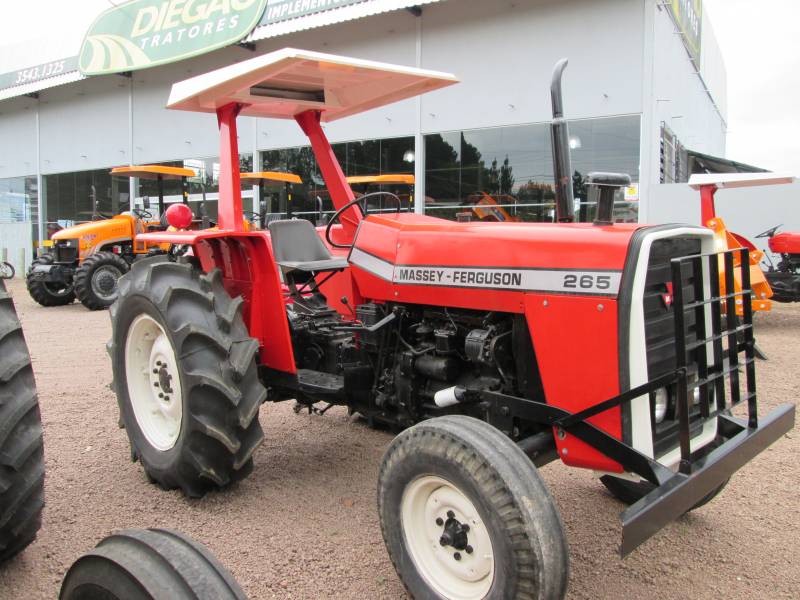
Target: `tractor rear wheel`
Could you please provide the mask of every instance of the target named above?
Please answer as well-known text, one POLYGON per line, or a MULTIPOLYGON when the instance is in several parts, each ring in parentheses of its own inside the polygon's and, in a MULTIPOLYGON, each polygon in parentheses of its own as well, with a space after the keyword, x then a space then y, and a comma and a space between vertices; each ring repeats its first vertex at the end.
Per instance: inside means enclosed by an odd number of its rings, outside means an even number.
POLYGON ((59 600, 195 600, 210 598, 221 600, 244 600, 245 596, 238 584, 226 569, 204 546, 177 532, 164 529, 131 529, 117 532, 101 540, 94 549, 81 556, 70 568, 63 579, 59 600))
POLYGON ((474 418, 458 415, 428 419, 406 430, 395 438, 384 456, 379 475, 378 505, 382 531, 389 555, 402 581, 412 597, 464 600, 519 598, 545 600, 562 598, 566 592, 569 570, 567 545, 561 520, 555 504, 537 470, 528 458, 510 439, 495 428, 474 418))
POLYGON ((97 252, 84 260, 75 272, 74 281, 75 293, 79 301, 87 308, 91 310, 97 310, 106 308, 114 302, 118 295, 118 279, 129 271, 129 265, 123 258, 111 252, 97 252))
POLYGON ((198 497, 246 477, 252 471, 252 455, 264 438, 257 414, 267 392, 258 377, 255 359, 259 344, 250 336, 241 316, 242 298, 232 299, 225 290, 219 269, 205 275, 188 264, 169 261, 165 255, 138 260, 119 282, 119 298, 110 308, 113 332, 108 347, 112 360, 114 384, 123 424, 130 440, 132 460, 140 460, 149 478, 166 489, 180 488, 187 496, 198 497))
POLYGON ((16 555, 34 540, 41 525, 41 514, 44 503, 44 465, 41 421, 33 372, 25 340, 10 295, 6 292, 4 284, 0 280, 0 563, 16 555))
POLYGON ((32 262, 28 271, 26 279, 27 288, 31 297, 39 304, 46 307, 61 306, 70 304, 76 299, 73 283, 68 284, 40 281, 33 278, 32 271, 36 266, 51 264, 53 261, 52 255, 44 254, 32 262))

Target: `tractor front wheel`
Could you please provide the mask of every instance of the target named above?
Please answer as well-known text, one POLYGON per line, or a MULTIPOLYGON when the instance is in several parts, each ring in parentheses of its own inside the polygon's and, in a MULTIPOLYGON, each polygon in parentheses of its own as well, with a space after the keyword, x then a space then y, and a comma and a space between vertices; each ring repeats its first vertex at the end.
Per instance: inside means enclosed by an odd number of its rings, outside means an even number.
POLYGON ((110 309, 113 332, 108 346, 112 361, 114 384, 123 424, 130 440, 132 459, 140 460, 150 480, 167 489, 179 488, 188 496, 201 498, 208 490, 221 488, 246 476, 252 471, 252 455, 264 438, 257 414, 267 392, 258 377, 255 359, 259 344, 249 335, 241 314, 242 298, 232 299, 224 289, 219 269, 204 275, 188 264, 171 262, 164 255, 136 261, 129 274, 120 279, 118 300, 110 309))
POLYGON ((128 272, 129 268, 128 263, 121 257, 111 252, 97 252, 84 260, 75 272, 74 281, 75 293, 80 302, 87 308, 91 310, 97 310, 109 307, 116 299, 118 295, 118 281, 121 276, 128 272))
POLYGON ((48 282, 39 280, 34 277, 33 272, 36 266, 52 264, 53 260, 52 255, 44 254, 32 262, 27 273, 26 282, 27 288, 31 297, 39 304, 46 307, 61 306, 71 304, 76 298, 73 283, 48 282))
POLYGON ((566 592, 569 570, 567 545, 561 520, 554 502, 534 465, 512 441, 495 428, 474 418, 459 415, 435 418, 421 422, 398 435, 385 454, 379 474, 378 505, 383 536, 391 559, 400 578, 412 597, 464 600, 519 598, 546 600, 562 598, 566 592))

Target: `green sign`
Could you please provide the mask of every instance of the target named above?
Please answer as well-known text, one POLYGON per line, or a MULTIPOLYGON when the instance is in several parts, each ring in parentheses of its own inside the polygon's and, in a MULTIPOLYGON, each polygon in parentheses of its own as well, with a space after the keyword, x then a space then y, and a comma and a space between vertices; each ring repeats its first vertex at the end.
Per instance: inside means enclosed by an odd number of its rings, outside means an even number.
POLYGON ((702 23, 702 0, 671 0, 669 7, 676 23, 681 32, 686 47, 696 67, 699 68, 701 49, 702 23))
POLYGON ((299 17, 314 13, 323 12, 328 10, 368 1, 369 0, 268 0, 266 9, 261 20, 260 25, 265 25, 299 17))
POLYGON ((258 23, 268 0, 132 0, 106 11, 97 18, 85 36, 79 57, 79 68, 83 74, 94 75, 130 71, 170 63, 208 52, 237 42, 246 36, 258 23))
POLYGON ((75 71, 77 70, 77 57, 69 57, 71 58, 62 59, 28 67, 14 71, 0 74, 0 89, 8 88, 36 82, 52 77, 75 71))

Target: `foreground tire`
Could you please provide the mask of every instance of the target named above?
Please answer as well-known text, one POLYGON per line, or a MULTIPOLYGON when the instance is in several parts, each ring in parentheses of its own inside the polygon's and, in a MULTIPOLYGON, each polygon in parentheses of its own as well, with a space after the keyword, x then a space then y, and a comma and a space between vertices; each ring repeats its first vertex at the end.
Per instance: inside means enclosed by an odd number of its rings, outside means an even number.
POLYGON ((28 351, 11 298, 0 280, 0 562, 10 559, 25 548, 34 540, 41 525, 41 515, 44 503, 44 466, 41 422, 34 378, 28 351))
POLYGON ((111 252, 98 252, 86 258, 75 272, 74 281, 75 294, 83 305, 91 310, 97 310, 109 307, 116 299, 118 295, 118 279, 130 270, 128 263, 121 257, 111 252))
POLYGON ((557 599, 565 596, 569 574, 568 549, 560 517, 553 501, 534 465, 515 444, 495 428, 474 418, 463 416, 445 416, 424 421, 406 430, 395 438, 384 456, 379 475, 378 506, 384 540, 397 573, 411 595, 416 598, 442 598, 450 600, 505 599, 557 599))
MULTIPOLYGON (((655 485, 647 481, 640 481, 636 482, 609 475, 600 476, 600 481, 613 496, 625 504, 629 505, 633 504, 655 489, 655 485)), ((719 494, 720 494, 727 484, 729 480, 725 480, 721 485, 699 501, 686 512, 690 512, 703 506, 711 501, 719 494)))
POLYGON ((259 344, 250 337, 241 315, 242 298, 231 299, 223 287, 219 269, 203 275, 188 264, 171 262, 164 255, 136 261, 129 274, 120 280, 118 301, 110 309, 113 332, 109 347, 121 420, 128 434, 133 460, 140 460, 149 478, 166 489, 180 488, 187 496, 198 497, 246 477, 252 471, 252 454, 264 439, 257 413, 267 394, 258 377, 255 359, 259 344))
POLYGON ((91 551, 80 557, 69 569, 63 580, 59 598, 65 600, 245 600, 244 593, 231 575, 204 546, 175 531, 160 529, 132 529, 118 532, 105 538, 91 551))
POLYGON ((74 286, 55 283, 44 282, 33 279, 32 274, 33 269, 38 265, 44 265, 53 263, 52 256, 45 254, 32 262, 27 274, 26 281, 27 288, 31 297, 39 304, 46 307, 61 306, 71 304, 75 299, 74 286))

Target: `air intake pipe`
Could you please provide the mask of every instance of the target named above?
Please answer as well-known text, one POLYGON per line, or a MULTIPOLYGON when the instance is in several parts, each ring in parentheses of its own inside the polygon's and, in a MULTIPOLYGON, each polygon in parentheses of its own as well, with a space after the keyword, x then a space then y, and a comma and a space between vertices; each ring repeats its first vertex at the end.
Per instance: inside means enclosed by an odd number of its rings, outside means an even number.
POLYGON ((620 173, 592 172, 587 175, 588 201, 596 203, 596 216, 593 223, 595 225, 611 225, 614 221, 613 217, 614 201, 617 190, 630 185, 631 179, 629 175, 620 173))
POLYGON ((563 72, 569 61, 565 58, 557 62, 553 71, 551 86, 551 97, 553 118, 551 124, 551 140, 554 170, 556 222, 571 222, 575 221, 574 210, 574 200, 572 182, 572 170, 570 158, 568 123, 564 118, 561 82, 563 72))

